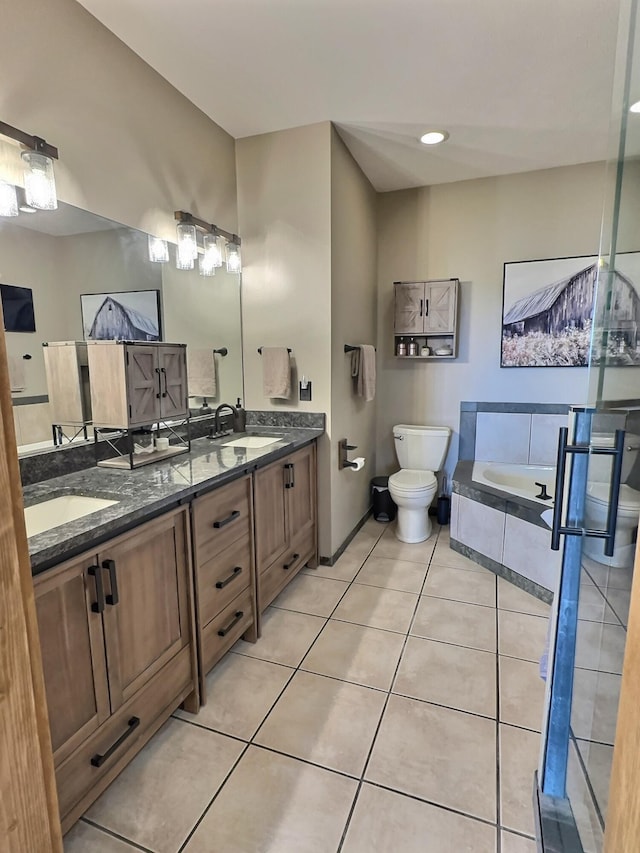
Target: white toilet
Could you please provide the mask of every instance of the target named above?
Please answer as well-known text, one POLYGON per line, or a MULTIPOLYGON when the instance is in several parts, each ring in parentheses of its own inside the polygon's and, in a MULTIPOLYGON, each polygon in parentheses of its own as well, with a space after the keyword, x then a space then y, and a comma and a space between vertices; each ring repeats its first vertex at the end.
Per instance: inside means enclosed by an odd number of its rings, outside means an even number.
POLYGON ((448 447, 451 431, 448 427, 432 427, 428 426, 396 425, 393 429, 395 451, 402 469, 389 477, 389 493, 398 507, 396 537, 405 543, 417 543, 425 540, 431 535, 431 522, 428 514, 428 510, 437 490, 437 480, 435 474, 443 465, 448 447))
MULTIPOLYGON (((625 484, 640 450, 640 436, 628 433, 625 437, 625 448, 622 467, 622 485, 620 490, 616 528, 614 552, 612 558, 604 555, 604 540, 595 538, 584 538, 583 553, 596 562, 619 568, 625 568, 633 565, 636 539, 640 513, 640 492, 625 484)), ((606 526, 609 498, 612 458, 604 455, 592 455, 589 460, 588 483, 585 508, 586 512, 586 527, 593 529, 605 530, 606 526)), ((593 433, 592 444, 596 446, 613 446, 614 435, 593 433)))

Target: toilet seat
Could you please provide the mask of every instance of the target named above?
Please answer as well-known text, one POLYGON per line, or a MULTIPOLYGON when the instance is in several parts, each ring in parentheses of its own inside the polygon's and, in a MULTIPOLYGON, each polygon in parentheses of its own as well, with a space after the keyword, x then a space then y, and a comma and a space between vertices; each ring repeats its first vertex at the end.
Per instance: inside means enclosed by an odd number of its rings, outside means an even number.
MULTIPOLYGON (((630 486, 623 484, 620 487, 618 507, 618 512, 626 513, 637 516, 640 512, 640 492, 631 488, 630 486)), ((587 496, 593 503, 604 507, 608 507, 610 486, 606 483, 590 483, 587 489, 587 496)))
POLYGON ((437 481, 434 472, 411 469, 402 469, 389 477, 389 487, 394 489, 399 494, 404 493, 414 495, 427 492, 437 487, 437 481))

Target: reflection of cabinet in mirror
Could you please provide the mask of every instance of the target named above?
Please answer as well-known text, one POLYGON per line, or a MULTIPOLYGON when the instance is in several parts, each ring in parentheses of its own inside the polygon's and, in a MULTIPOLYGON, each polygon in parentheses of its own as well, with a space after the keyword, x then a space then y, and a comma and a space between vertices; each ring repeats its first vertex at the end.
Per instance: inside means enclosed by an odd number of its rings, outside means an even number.
POLYGON ((105 429, 128 430, 129 458, 124 457, 99 461, 99 465, 110 467, 133 467, 187 451, 189 444, 182 441, 177 445, 135 458, 132 429, 151 426, 181 419, 187 420, 189 416, 186 361, 186 345, 149 342, 89 341, 87 347, 89 370, 91 378, 91 401, 94 427, 98 434, 105 429))
POLYGON ((71 427, 77 433, 83 428, 86 437, 86 427, 91 421, 91 404, 87 350, 87 342, 63 341, 45 343, 43 351, 50 414, 53 431, 54 444, 62 443, 62 437, 65 427, 71 427))

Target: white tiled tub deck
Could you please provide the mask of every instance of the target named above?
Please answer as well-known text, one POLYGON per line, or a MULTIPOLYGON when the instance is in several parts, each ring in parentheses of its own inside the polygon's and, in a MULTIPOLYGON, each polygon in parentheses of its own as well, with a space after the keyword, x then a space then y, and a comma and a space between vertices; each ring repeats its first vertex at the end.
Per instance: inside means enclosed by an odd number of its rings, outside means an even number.
POLYGON ((65 853, 258 853, 533 853, 532 778, 537 765, 544 690, 537 663, 545 645, 548 606, 451 550, 447 527, 437 531, 425 544, 405 545, 396 540, 391 527, 368 521, 335 566, 303 571, 267 611, 261 640, 254 645, 240 641, 207 678, 208 702, 198 716, 177 712, 65 838, 65 853))

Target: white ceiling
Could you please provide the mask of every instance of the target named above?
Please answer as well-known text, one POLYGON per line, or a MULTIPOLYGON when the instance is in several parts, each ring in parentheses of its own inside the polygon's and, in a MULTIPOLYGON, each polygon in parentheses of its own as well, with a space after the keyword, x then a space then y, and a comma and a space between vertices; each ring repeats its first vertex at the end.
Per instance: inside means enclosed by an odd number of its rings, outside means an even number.
POLYGON ((341 135, 376 189, 382 191, 599 160, 607 155, 619 0, 215 0, 78 0, 86 8, 187 97, 236 138, 329 120, 335 122, 341 135), (447 128, 450 141, 433 149, 420 145, 416 138, 428 128, 447 128))

